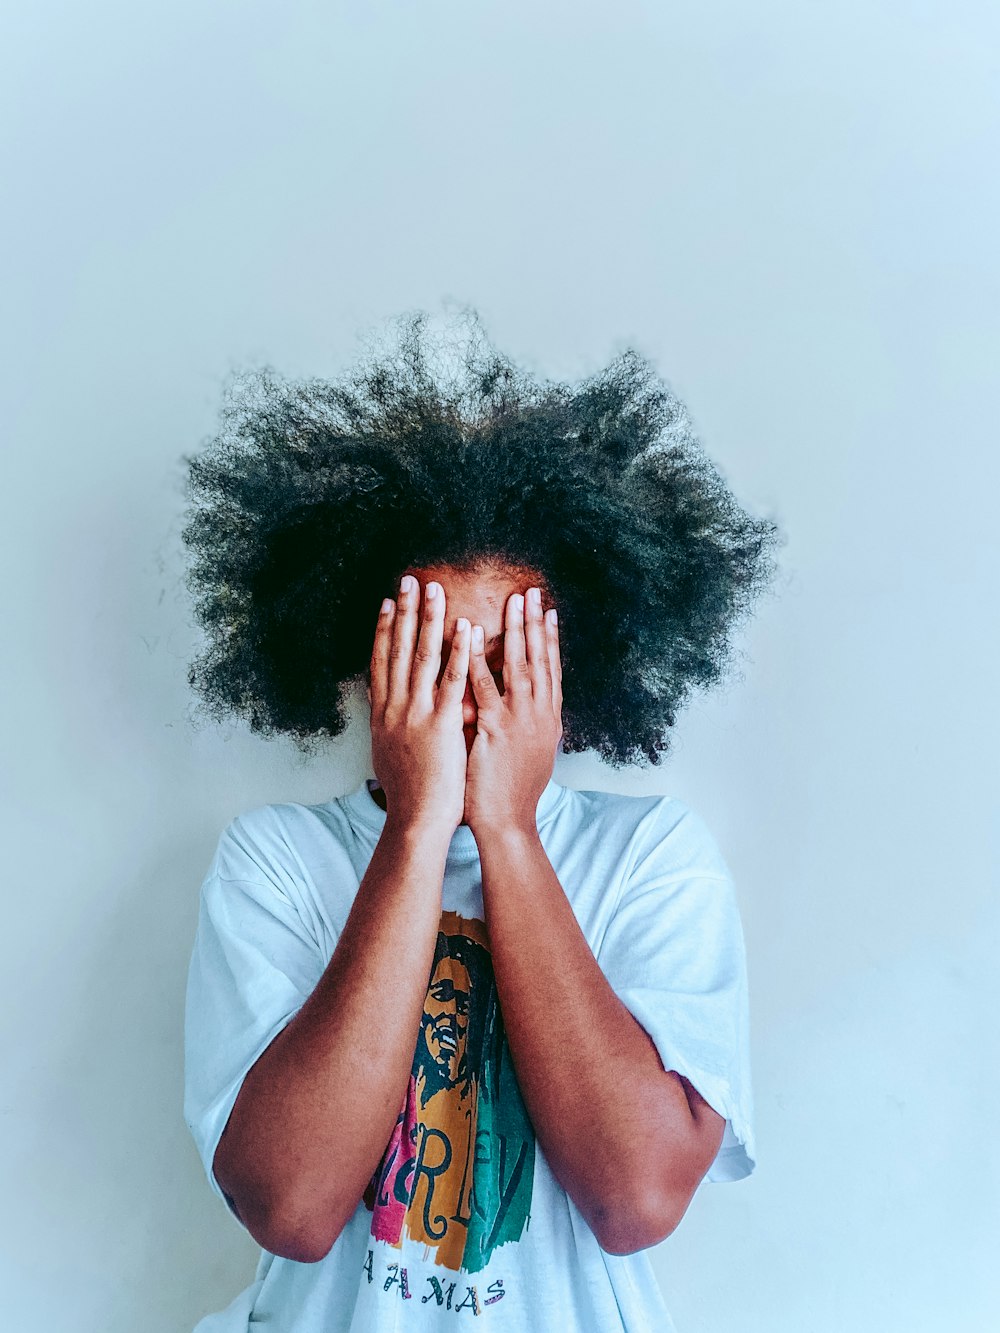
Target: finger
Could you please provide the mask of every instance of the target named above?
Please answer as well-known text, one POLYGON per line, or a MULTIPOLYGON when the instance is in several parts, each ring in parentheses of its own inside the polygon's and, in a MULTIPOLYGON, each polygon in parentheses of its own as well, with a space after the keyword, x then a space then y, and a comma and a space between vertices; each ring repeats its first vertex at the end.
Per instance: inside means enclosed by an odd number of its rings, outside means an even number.
POLYGON ((442 586, 433 580, 427 583, 424 589, 424 601, 411 673, 410 688, 411 696, 421 698, 428 709, 433 707, 437 680, 440 669, 445 596, 442 586))
POLYGON ((524 631, 524 596, 515 592, 508 599, 505 610, 505 632, 503 678, 506 693, 520 700, 531 697, 531 683, 526 654, 524 631))
POLYGON ((502 697, 492 673, 487 664, 485 654, 485 637, 482 625, 472 626, 469 669, 468 673, 472 684, 478 712, 480 716, 498 706, 502 697))
POLYGON ((553 709, 557 716, 561 716, 562 700, 562 673, 558 626, 558 616, 555 608, 551 608, 546 612, 545 621, 546 642, 552 685, 552 699, 553 709))
POLYGON ((383 601, 377 622, 369 670, 369 696, 372 717, 381 722, 384 714, 388 690, 388 669, 395 605, 393 598, 387 597, 383 601))
POLYGON ((551 704, 552 688, 540 592, 538 587, 530 587, 524 603, 524 634, 529 678, 533 697, 543 701, 547 705, 551 704))
POLYGON ((435 705, 438 711, 447 711, 456 708, 460 710, 469 670, 470 650, 470 623, 464 616, 457 619, 447 663, 437 690, 435 705))
POLYGON ((405 706, 409 696, 409 684, 413 654, 417 633, 417 614, 420 596, 417 580, 412 575, 405 575, 401 581, 394 618, 392 641, 390 647, 387 707, 398 708, 405 706))

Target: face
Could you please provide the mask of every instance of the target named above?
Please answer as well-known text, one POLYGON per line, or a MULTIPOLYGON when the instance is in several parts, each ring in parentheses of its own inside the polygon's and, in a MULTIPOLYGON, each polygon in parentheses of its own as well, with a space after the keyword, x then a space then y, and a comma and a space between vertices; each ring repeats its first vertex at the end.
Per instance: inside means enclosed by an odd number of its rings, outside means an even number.
POLYGON ((447 1086, 453 1085, 459 1076, 465 1051, 471 991, 471 980, 468 970, 460 960, 446 956, 440 960, 434 972, 424 1003, 423 1021, 424 1039, 429 1053, 443 1076, 447 1086))
MULTIPOLYGON (((458 617, 465 616, 471 625, 480 624, 484 628, 486 661, 494 676, 499 692, 503 695, 504 621, 507 601, 513 593, 525 593, 530 586, 541 587, 543 612, 553 604, 539 575, 531 570, 515 575, 491 566, 468 572, 456 570, 449 566, 412 566, 400 572, 412 574, 420 584, 422 616, 424 589, 432 579, 441 585, 446 599, 439 682, 446 666, 458 617)), ((476 732, 477 707, 471 681, 467 680, 463 704, 463 727, 467 751, 471 751, 476 732)))

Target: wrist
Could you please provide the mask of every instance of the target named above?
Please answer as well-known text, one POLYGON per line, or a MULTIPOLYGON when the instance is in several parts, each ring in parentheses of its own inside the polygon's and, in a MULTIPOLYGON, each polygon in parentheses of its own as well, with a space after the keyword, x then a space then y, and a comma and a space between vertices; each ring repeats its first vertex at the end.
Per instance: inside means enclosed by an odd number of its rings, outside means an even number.
POLYGON ((430 852, 441 850, 446 853, 450 845, 455 830, 449 823, 438 818, 402 815, 395 816, 387 812, 382 834, 383 838, 387 836, 393 840, 416 845, 430 852))
POLYGON ((536 818, 533 816, 529 819, 508 819, 502 823, 492 820, 469 823, 480 850, 481 855, 494 847, 517 848, 539 840, 536 818))

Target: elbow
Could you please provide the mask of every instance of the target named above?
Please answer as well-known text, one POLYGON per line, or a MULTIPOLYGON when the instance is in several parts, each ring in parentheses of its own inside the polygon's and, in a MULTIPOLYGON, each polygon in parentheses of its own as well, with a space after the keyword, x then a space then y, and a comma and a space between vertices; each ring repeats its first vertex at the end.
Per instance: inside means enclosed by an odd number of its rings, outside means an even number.
POLYGON ((287 1213, 266 1213, 255 1218, 246 1226, 254 1240, 264 1249, 275 1256, 306 1264, 316 1263, 326 1258, 339 1236, 341 1228, 321 1228, 313 1222, 306 1222, 287 1213))
POLYGON ((658 1178, 647 1171, 632 1182, 631 1188, 624 1192, 612 1203, 600 1203, 593 1211, 592 1228, 603 1250, 613 1255, 628 1255, 659 1244, 674 1232, 681 1221, 719 1148, 725 1127, 725 1118, 709 1108, 708 1116, 696 1121, 695 1140, 689 1150, 679 1154, 669 1148, 663 1155, 665 1169, 658 1178))
POLYGON ((262 1248, 279 1257, 305 1264, 313 1264, 321 1261, 328 1255, 337 1237, 327 1239, 321 1238, 312 1233, 276 1228, 259 1237, 255 1237, 262 1248))
POLYGON ((288 1198, 274 1199, 260 1185, 216 1169, 215 1176, 224 1195, 237 1217, 255 1242, 272 1255, 302 1263, 317 1263, 327 1256, 340 1234, 343 1226, 320 1226, 314 1218, 288 1198))
POLYGON ((652 1227, 643 1219, 631 1218, 616 1222, 613 1226, 607 1225, 599 1232, 595 1232, 601 1249, 609 1254, 617 1256, 627 1256, 655 1246, 672 1233, 676 1226, 677 1222, 665 1223, 652 1227))
POLYGON ((600 1208, 593 1229, 602 1251, 617 1256, 630 1255, 657 1245, 667 1238, 678 1226, 687 1208, 690 1198, 675 1198, 661 1204, 648 1199, 645 1207, 634 1206, 617 1210, 600 1208))

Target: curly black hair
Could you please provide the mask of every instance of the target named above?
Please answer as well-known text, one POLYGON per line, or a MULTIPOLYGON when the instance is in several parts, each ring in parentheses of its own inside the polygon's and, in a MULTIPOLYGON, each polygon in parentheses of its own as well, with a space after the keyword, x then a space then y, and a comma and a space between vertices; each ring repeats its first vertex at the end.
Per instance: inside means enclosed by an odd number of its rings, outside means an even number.
POLYGON ((683 404, 631 347, 578 386, 538 379, 493 349, 474 310, 465 307, 459 343, 432 338, 424 311, 399 316, 396 347, 373 346, 341 379, 288 380, 269 368, 235 373, 227 383, 218 431, 198 455, 183 455, 189 510, 181 536, 193 559, 185 581, 209 645, 191 664, 187 680, 214 719, 236 713, 259 735, 288 734, 304 754, 346 730, 345 690, 367 680, 377 615, 383 596, 396 596, 402 571, 429 566, 535 572, 547 598, 560 610, 564 752, 596 751, 611 766, 658 762, 669 748, 669 730, 690 690, 717 681, 730 655, 730 630, 775 572, 774 549, 783 539, 775 522, 751 516, 739 506, 697 441, 683 404))

